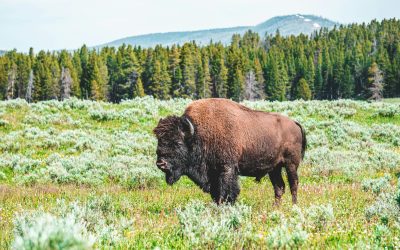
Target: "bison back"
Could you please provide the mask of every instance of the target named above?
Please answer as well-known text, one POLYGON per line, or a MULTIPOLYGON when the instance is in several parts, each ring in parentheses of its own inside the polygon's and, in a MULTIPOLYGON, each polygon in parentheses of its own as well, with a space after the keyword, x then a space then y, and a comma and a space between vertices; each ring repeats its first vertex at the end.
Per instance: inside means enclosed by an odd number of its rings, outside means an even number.
POLYGON ((212 98, 195 101, 188 106, 184 115, 190 119, 194 125, 196 130, 196 137, 201 141, 203 153, 218 164, 234 163, 239 162, 245 169, 247 164, 252 165, 256 164, 267 165, 271 165, 278 164, 288 154, 297 154, 301 155, 302 147, 302 132, 299 126, 291 119, 278 114, 252 110, 235 102, 225 99, 212 98))

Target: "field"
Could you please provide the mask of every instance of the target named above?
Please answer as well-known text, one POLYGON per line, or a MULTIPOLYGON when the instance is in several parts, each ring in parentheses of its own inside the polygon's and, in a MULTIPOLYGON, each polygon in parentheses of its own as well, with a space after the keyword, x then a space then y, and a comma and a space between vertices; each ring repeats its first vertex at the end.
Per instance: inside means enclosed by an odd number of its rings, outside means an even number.
POLYGON ((241 178, 241 193, 235 206, 214 206, 209 195, 204 193, 185 177, 173 186, 166 186, 162 173, 155 167, 155 149, 157 141, 151 132, 160 118, 172 114, 180 115, 190 100, 180 99, 162 101, 147 97, 114 104, 71 99, 63 102, 51 101, 29 104, 22 100, 0 101, 0 249, 88 249, 93 248, 144 249, 277 248, 354 248, 358 249, 379 248, 400 249, 400 103, 395 99, 385 102, 372 103, 346 100, 333 101, 257 102, 243 102, 246 106, 260 110, 280 112, 300 122, 307 129, 308 149, 299 170, 300 180, 298 206, 292 206, 290 192, 286 191, 281 207, 273 207, 273 189, 268 177, 257 183, 251 178, 241 178))

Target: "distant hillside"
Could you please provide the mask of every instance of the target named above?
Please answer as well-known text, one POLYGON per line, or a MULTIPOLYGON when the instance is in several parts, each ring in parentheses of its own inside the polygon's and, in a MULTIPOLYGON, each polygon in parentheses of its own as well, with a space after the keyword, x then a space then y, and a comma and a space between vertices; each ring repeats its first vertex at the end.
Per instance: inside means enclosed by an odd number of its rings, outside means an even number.
POLYGON ((6 53, 7 51, 0 50, 0 56, 6 53))
POLYGON ((324 18, 312 15, 303 15, 295 14, 297 15, 277 16, 255 26, 242 26, 238 27, 214 29, 193 31, 179 32, 158 33, 127 37, 117 40, 104 44, 94 47, 119 46, 123 44, 140 45, 143 47, 153 47, 159 44, 165 46, 169 46, 173 44, 183 44, 183 43, 195 40, 198 44, 208 44, 211 40, 216 41, 220 41, 225 44, 230 43, 233 34, 243 34, 250 29, 257 32, 263 37, 266 33, 274 34, 278 28, 282 36, 291 35, 297 35, 301 33, 306 34, 310 34, 314 31, 319 29, 322 27, 332 28, 337 23, 324 18))

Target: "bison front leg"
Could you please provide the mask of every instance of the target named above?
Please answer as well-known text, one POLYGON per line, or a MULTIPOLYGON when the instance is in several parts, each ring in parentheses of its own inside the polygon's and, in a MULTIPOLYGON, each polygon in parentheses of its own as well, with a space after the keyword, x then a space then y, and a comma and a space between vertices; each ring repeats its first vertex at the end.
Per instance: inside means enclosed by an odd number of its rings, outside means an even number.
POLYGON ((273 171, 269 172, 269 177, 273 186, 275 195, 275 200, 274 205, 279 206, 281 201, 281 198, 285 191, 285 184, 282 177, 282 168, 281 166, 277 166, 273 171))
POLYGON ((211 185, 211 194, 213 199, 217 204, 221 204, 226 202, 229 203, 234 204, 238 195, 239 195, 240 191, 238 180, 238 175, 236 171, 237 167, 234 165, 227 165, 223 167, 223 171, 218 174, 216 179, 211 185))

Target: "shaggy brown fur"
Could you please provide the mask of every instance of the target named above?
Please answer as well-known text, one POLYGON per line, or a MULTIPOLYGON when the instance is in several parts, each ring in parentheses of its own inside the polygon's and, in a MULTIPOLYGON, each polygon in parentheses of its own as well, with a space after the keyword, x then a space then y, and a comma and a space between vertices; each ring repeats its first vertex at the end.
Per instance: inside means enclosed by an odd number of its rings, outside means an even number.
POLYGON ((300 124, 282 115, 252 110, 235 102, 225 99, 203 99, 191 103, 187 108, 182 117, 171 116, 161 120, 154 131, 158 139, 157 157, 157 166, 166 173, 167 183, 172 184, 178 180, 181 175, 186 175, 190 178, 206 192, 210 192, 215 202, 219 203, 227 201, 233 203, 240 191, 238 181, 238 175, 255 177, 258 181, 268 173, 274 188, 275 194, 275 202, 279 203, 284 192, 285 186, 281 173, 282 167, 286 168, 293 203, 297 202, 298 177, 297 169, 304 154, 306 143, 305 133, 300 124))

